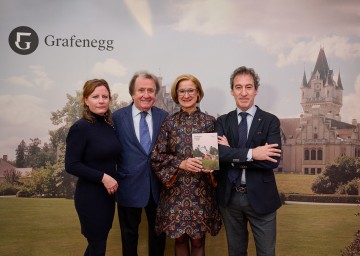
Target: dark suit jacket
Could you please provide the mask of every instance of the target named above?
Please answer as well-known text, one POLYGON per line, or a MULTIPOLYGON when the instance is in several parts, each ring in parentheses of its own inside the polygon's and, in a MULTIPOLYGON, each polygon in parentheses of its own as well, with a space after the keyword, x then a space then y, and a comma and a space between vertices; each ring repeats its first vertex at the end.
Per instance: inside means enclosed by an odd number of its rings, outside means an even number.
MULTIPOLYGON (((156 203, 158 202, 159 194, 159 182, 152 169, 151 168, 149 155, 143 149, 136 136, 132 114, 132 103, 128 106, 120 109, 113 113, 113 120, 117 136, 120 142, 121 147, 120 158, 120 165, 118 169, 118 180, 117 201, 119 205, 126 207, 144 208, 148 203, 151 192, 156 203)), ((152 107, 153 128, 153 132, 151 149, 152 149, 157 139, 161 124, 168 114, 166 111, 156 107, 152 107)))
POLYGON ((219 145, 220 171, 218 171, 218 201, 220 205, 225 207, 228 203, 232 192, 232 185, 228 178, 228 171, 235 168, 241 172, 243 167, 246 166, 247 197, 252 207, 257 213, 262 214, 273 212, 281 206, 281 203, 276 184, 273 169, 277 167, 279 163, 279 157, 277 163, 256 160, 252 161, 246 161, 247 155, 249 148, 254 148, 265 145, 265 143, 272 144, 277 143, 281 149, 280 126, 280 120, 274 115, 257 108, 257 109, 250 128, 246 144, 246 148, 241 149, 237 148, 238 138, 238 120, 236 110, 232 111, 227 114, 220 116, 217 120, 215 128, 219 136, 224 135, 227 137, 230 147, 219 145))

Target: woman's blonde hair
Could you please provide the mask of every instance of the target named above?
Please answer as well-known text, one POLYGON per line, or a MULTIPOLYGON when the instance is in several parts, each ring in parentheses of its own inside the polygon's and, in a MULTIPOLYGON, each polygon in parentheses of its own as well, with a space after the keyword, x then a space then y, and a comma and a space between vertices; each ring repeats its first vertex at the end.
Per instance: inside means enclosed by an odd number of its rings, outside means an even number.
POLYGON ((202 86, 199 80, 194 76, 190 74, 184 74, 179 76, 178 76, 173 83, 171 89, 171 96, 173 100, 176 104, 179 104, 178 97, 178 91, 177 93, 178 86, 181 81, 188 80, 192 81, 194 83, 199 94, 199 96, 197 100, 197 103, 201 103, 200 102, 204 96, 204 92, 202 88, 202 86))

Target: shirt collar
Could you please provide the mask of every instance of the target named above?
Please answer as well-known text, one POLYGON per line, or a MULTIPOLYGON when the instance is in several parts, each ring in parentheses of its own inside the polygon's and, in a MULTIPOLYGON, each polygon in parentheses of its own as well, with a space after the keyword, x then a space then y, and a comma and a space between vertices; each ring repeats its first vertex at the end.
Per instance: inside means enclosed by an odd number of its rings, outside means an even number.
MULTIPOLYGON (((255 113, 257 109, 256 105, 254 105, 250 107, 246 112, 253 117, 254 117, 255 113)), ((239 113, 244 112, 239 108, 237 106, 236 112, 237 110, 237 115, 239 115, 239 113)))
MULTIPOLYGON (((135 105, 134 103, 132 106, 132 116, 135 117, 139 115, 141 114, 139 113, 143 112, 139 110, 135 105)), ((149 116, 152 116, 152 113, 150 108, 147 112, 149 116)))

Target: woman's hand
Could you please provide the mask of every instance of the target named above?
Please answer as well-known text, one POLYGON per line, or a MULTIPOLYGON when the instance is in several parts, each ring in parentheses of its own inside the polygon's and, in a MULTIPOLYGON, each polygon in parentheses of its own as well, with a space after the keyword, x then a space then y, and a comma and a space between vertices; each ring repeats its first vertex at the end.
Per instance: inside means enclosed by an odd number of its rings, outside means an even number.
POLYGON ((195 172, 199 172, 203 171, 203 168, 202 161, 196 158, 189 158, 187 159, 182 161, 179 167, 180 168, 188 171, 195 172))
POLYGON ((118 184, 116 180, 108 174, 104 173, 102 180, 102 182, 110 195, 114 194, 118 188, 118 184))
POLYGON ((218 136, 218 144, 226 146, 230 146, 227 139, 225 135, 221 136, 218 136))
POLYGON ((203 169, 202 172, 207 173, 211 173, 215 171, 213 170, 207 170, 203 169))

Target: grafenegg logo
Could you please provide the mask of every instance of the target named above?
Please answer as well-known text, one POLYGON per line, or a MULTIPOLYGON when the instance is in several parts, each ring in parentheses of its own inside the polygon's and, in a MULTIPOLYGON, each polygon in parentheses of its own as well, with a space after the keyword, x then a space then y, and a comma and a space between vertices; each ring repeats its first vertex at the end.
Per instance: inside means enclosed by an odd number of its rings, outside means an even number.
POLYGON ((29 27, 24 26, 20 26, 11 31, 10 35, 9 36, 9 44, 13 51, 19 54, 23 55, 27 55, 32 53, 37 49, 39 42, 39 38, 37 34, 34 30, 29 27))

